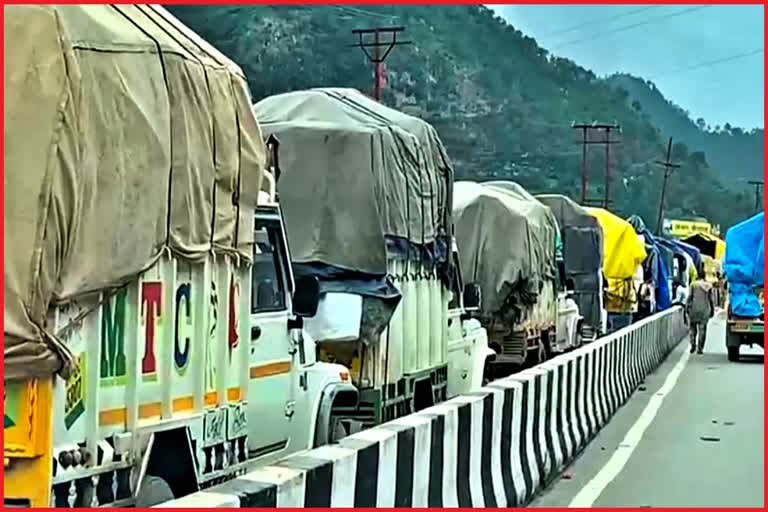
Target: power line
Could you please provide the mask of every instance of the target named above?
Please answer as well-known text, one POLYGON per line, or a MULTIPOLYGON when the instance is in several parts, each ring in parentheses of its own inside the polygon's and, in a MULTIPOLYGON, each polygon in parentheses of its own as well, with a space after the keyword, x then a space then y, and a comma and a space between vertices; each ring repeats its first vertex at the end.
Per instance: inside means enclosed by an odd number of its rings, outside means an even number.
POLYGON ((582 28, 597 24, 604 22, 612 21, 636 14, 661 7, 660 5, 654 5, 652 6, 648 6, 608 17, 597 18, 565 29, 551 32, 538 37, 540 39, 558 36, 578 30, 582 28))
POLYGON ((361 9, 349 6, 343 5, 332 5, 337 11, 352 15, 374 17, 378 18, 391 19, 396 19, 400 17, 393 14, 387 14, 374 12, 361 9))
POLYGON ((648 19, 634 24, 624 26, 608 31, 599 33, 591 37, 574 40, 553 46, 552 49, 560 48, 564 46, 568 46, 590 41, 609 35, 633 29, 642 26, 661 21, 671 18, 698 11, 712 7, 712 5, 705 5, 686 9, 673 13, 648 19))
POLYGON ((763 53, 765 49, 761 48, 752 51, 738 54, 723 58, 704 62, 687 67, 656 75, 647 80, 655 80, 659 78, 700 69, 714 66, 715 65, 763 53))

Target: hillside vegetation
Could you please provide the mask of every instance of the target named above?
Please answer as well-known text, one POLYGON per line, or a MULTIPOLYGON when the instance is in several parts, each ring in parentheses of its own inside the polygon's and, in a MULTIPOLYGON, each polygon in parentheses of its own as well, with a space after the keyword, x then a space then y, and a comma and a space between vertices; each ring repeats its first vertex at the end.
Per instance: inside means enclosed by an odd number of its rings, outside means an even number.
MULTIPOLYGON (((612 208, 621 215, 640 214, 649 226, 655 226, 661 174, 654 162, 663 158, 667 142, 648 114, 632 107, 629 92, 597 77, 569 60, 553 57, 536 43, 483 6, 469 5, 320 6, 219 5, 215 6, 169 6, 169 10, 242 66, 248 77, 255 101, 276 93, 321 86, 345 86, 371 91, 373 70, 360 49, 354 47, 353 28, 400 25, 407 27, 402 37, 414 44, 395 48, 386 60, 388 84, 382 99, 386 104, 423 118, 436 126, 453 160, 458 179, 514 179, 533 192, 559 192, 580 198, 581 147, 571 122, 618 122, 622 127, 621 144, 613 150, 612 208)), ((725 171, 715 171, 708 162, 709 146, 692 151, 684 143, 674 145, 673 159, 682 164, 668 186, 667 214, 673 216, 702 216, 725 227, 750 215, 754 202, 749 190, 723 186, 718 179, 725 171)), ((601 198, 603 194, 604 147, 595 145, 589 153, 590 197, 601 198)))
POLYGON ((693 150, 704 151, 709 162, 720 174, 721 179, 725 182, 742 181, 761 178, 763 174, 764 134, 760 128, 747 131, 729 124, 713 126, 708 125, 705 119, 699 117, 694 121, 686 111, 671 101, 665 98, 653 83, 630 75, 618 74, 609 78, 608 82, 615 87, 625 89, 629 94, 630 106, 642 115, 647 114, 649 120, 660 129, 663 135, 672 136, 684 143, 693 150))

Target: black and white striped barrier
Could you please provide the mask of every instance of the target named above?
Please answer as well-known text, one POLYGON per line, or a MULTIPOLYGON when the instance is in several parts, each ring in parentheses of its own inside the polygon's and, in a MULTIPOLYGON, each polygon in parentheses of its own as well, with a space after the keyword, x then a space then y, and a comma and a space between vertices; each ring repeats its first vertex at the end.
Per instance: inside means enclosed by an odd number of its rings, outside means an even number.
POLYGON ((687 334, 680 307, 648 318, 534 368, 494 382, 476 392, 464 395, 420 412, 347 437, 338 444, 298 454, 205 491, 159 505, 163 507, 505 507, 524 506, 579 453, 646 377, 687 334))

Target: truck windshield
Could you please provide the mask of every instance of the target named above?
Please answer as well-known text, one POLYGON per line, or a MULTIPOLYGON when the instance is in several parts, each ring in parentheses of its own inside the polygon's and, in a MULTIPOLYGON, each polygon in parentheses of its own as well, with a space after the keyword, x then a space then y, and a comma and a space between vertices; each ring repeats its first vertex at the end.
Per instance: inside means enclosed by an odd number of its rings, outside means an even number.
POLYGON ((254 258, 252 277, 253 281, 252 292, 252 313, 280 311, 286 309, 285 289, 279 251, 279 234, 268 227, 260 227, 255 231, 254 258))

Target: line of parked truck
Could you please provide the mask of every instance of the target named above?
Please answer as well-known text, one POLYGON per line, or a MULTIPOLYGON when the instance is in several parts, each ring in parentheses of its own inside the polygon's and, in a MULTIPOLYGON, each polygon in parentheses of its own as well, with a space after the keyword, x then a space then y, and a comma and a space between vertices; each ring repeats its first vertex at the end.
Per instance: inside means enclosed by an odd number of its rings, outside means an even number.
MULTIPOLYGON (((155 503, 194 492, 290 454, 334 442, 343 436, 433 405, 617 329, 638 310, 638 281, 657 284, 666 267, 683 276, 688 267, 663 262, 665 242, 604 210, 584 208, 562 195, 534 196, 514 182, 455 182, 453 167, 434 127, 418 118, 390 109, 350 89, 316 89, 268 97, 253 105, 242 70, 164 10, 150 5, 15 6, 6 9, 5 28, 18 43, 7 57, 5 246, 5 505, 10 506, 93 506, 155 503)), ((655 310, 671 305, 667 285, 654 287, 655 310)), ((671 253, 681 265, 693 259, 685 250, 671 253)))

